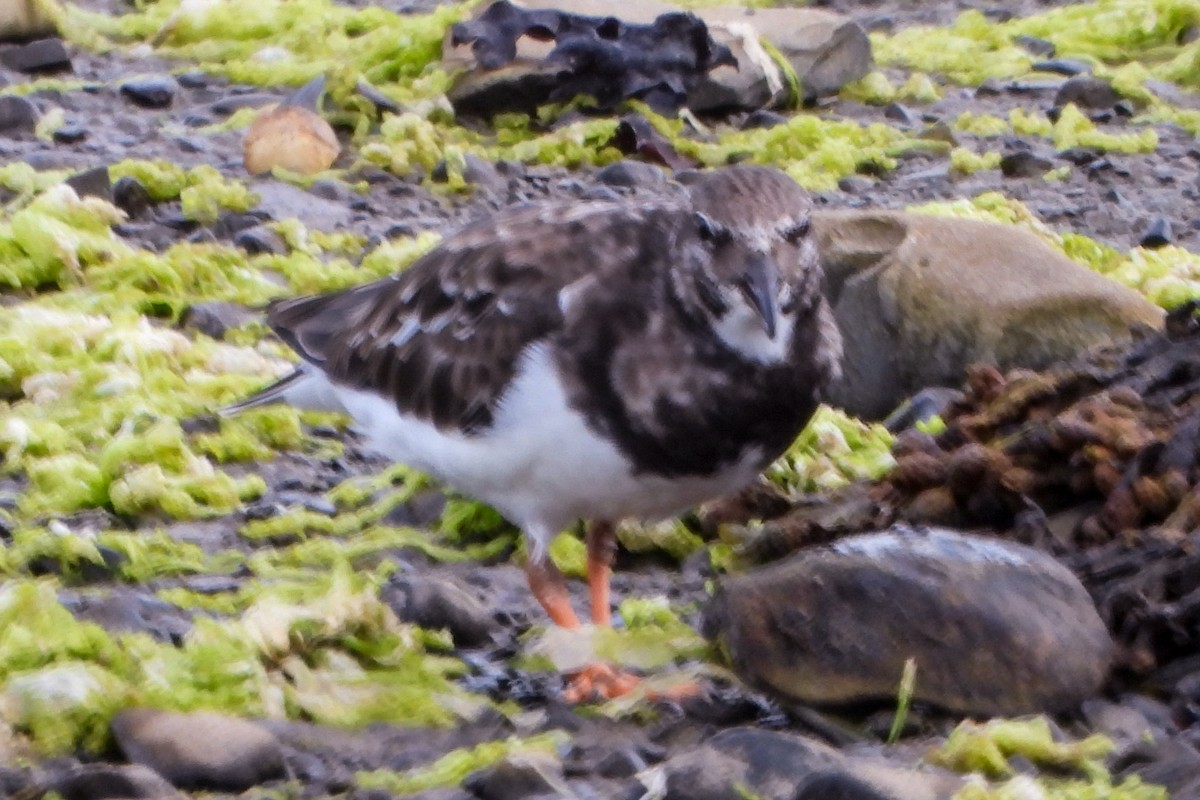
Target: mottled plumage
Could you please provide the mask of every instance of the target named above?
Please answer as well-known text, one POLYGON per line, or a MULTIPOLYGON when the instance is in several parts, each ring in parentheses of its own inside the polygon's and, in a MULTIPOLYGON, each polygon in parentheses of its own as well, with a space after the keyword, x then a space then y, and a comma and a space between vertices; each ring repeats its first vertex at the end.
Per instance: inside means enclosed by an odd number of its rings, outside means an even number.
POLYGON ((810 200, 791 179, 773 169, 737 167, 702 175, 677 196, 643 201, 558 203, 514 207, 451 234, 438 247, 396 276, 334 294, 275 302, 268 323, 304 360, 297 373, 235 408, 278 400, 347 410, 386 455, 412 464, 493 505, 526 531, 531 543, 531 583, 555 618, 572 619, 548 598, 559 579, 544 556, 548 539, 577 517, 603 521, 671 515, 744 485, 785 449, 810 416, 841 359, 840 337, 821 291, 822 275, 808 227, 810 200))

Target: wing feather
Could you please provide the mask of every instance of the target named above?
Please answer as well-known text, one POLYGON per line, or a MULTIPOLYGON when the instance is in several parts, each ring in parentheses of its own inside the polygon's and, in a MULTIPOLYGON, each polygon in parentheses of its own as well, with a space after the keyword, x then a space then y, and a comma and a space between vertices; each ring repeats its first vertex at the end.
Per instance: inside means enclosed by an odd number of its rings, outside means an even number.
POLYGON ((419 416, 442 428, 477 432, 490 426, 498 401, 514 375, 522 352, 532 343, 553 336, 564 324, 558 294, 579 280, 601 287, 618 272, 636 270, 637 255, 646 240, 670 236, 681 218, 678 204, 668 200, 643 204, 596 202, 558 206, 537 205, 508 209, 452 235, 402 273, 334 294, 276 301, 268 312, 268 324, 305 360, 325 371, 335 383, 375 392, 392 399, 401 411, 419 416))

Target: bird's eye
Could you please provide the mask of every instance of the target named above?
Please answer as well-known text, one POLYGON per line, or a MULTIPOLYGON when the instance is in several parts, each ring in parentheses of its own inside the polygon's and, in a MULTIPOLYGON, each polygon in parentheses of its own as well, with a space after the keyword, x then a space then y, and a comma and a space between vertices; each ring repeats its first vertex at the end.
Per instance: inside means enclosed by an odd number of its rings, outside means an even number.
POLYGON ((810 227, 810 222, 807 218, 790 226, 783 231, 783 238, 791 244, 795 245, 808 234, 810 227))
POLYGON ((701 213, 695 215, 699 234, 702 240, 710 244, 721 244, 727 242, 731 237, 729 232, 709 217, 701 213))

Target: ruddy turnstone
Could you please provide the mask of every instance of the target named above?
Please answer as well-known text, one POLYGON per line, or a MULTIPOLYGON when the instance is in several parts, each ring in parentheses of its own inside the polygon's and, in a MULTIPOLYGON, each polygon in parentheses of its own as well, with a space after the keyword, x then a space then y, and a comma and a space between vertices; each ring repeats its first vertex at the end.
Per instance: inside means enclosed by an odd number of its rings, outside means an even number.
MULTIPOLYGON (((576 519, 591 520, 586 536, 592 621, 610 624, 609 584, 617 520, 666 518, 747 485, 793 441, 816 407, 821 391, 839 368, 842 342, 822 290, 822 271, 809 227, 810 199, 792 179, 771 168, 737 166, 701 175, 680 196, 639 201, 533 204, 510 208, 460 230, 400 274, 338 293, 277 301, 268 310, 268 324, 304 360, 293 373, 229 411, 276 402, 349 413, 377 449, 493 506, 525 532, 529 586, 552 620, 560 626, 579 626, 563 577, 547 556, 550 539, 576 519)), ((627 688, 629 678, 599 666, 576 677, 567 695, 579 699, 594 687, 610 696, 627 688)))

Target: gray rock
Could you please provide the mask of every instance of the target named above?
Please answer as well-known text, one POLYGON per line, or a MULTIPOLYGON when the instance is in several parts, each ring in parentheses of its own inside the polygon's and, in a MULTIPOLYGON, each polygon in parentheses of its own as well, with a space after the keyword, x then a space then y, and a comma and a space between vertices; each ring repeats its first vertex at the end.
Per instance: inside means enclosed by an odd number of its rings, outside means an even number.
POLYGON ((1003 155, 1000 164, 1000 169, 1003 176, 1007 178, 1024 178, 1039 177, 1043 175, 1053 167, 1053 163, 1048 159, 1027 150, 1020 150, 1003 155))
POLYGON ((128 709, 117 714, 110 724, 113 734, 121 750, 130 761, 148 766, 179 788, 201 788, 239 792, 265 781, 284 777, 284 764, 281 746, 273 734, 252 722, 209 712, 179 713, 147 709, 128 709))
POLYGON ((454 583, 444 579, 418 576, 408 576, 391 581, 382 592, 382 598, 395 612, 401 620, 414 623, 429 629, 445 629, 449 631, 456 645, 463 647, 477 647, 490 643, 499 627, 488 608, 454 583))
POLYGON ((463 787, 482 800, 528 800, 535 798, 573 798, 576 794, 567 786, 559 759, 546 754, 530 753, 509 756, 492 766, 471 774, 465 780, 463 787))
POLYGON ((660 185, 665 181, 665 175, 661 169, 653 165, 642 162, 627 160, 622 160, 606 166, 597 171, 595 176, 597 180, 606 185, 630 188, 645 187, 660 185))
POLYGON ((1028 230, 985 222, 882 211, 816 212, 813 225, 826 273, 827 289, 844 338, 845 358, 842 379, 830 388, 829 401, 861 417, 880 419, 907 397, 928 386, 960 386, 966 366, 976 362, 992 363, 1004 370, 1019 367, 1041 369, 1100 344, 1128 341, 1132 324, 1161 326, 1162 312, 1138 294, 1068 259, 1028 230))
POLYGON ((0 50, 0 63, 12 70, 28 74, 36 74, 71 69, 70 57, 62 40, 55 37, 33 41, 24 45, 10 47, 0 50))
POLYGON ((1122 98, 1107 79, 1086 75, 1078 75, 1066 81, 1055 96, 1054 105, 1060 107, 1072 103, 1081 107, 1098 109, 1111 108, 1122 98))
POLYGON ((121 84, 120 93, 135 104, 144 108, 153 109, 169 108, 179 87, 177 81, 169 75, 152 75, 132 79, 121 84))
POLYGON ((328 232, 337 230, 350 224, 353 214, 346 204, 321 198, 290 184, 270 179, 259 179, 250 183, 250 189, 260 197, 257 209, 274 220, 297 218, 307 229, 328 232))
POLYGON ((67 178, 64 182, 72 187, 79 196, 92 196, 111 201, 112 197, 112 186, 107 165, 103 165, 81 171, 67 178))
POLYGON ((0 99, 0 133, 11 135, 18 133, 31 133, 35 130, 39 117, 37 109, 33 102, 24 97, 12 95, 2 95, 0 99))
POLYGON ((198 331, 214 339, 223 339, 227 332, 257 318, 257 314, 241 304, 223 301, 214 301, 194 304, 183 311, 180 320, 180 327, 198 331))
POLYGON ((740 800, 746 796, 735 789, 735 784, 744 784, 748 768, 746 764, 735 758, 723 754, 709 747, 702 748, 672 758, 662 766, 665 777, 665 791, 664 800, 740 800))
POLYGON ((173 800, 184 797, 156 772, 143 766, 134 765, 85 764, 70 767, 60 772, 51 770, 49 775, 38 782, 34 791, 28 794, 32 797, 40 797, 53 792, 65 800, 111 800, 128 798, 132 800, 173 800))
POLYGON ((914 699, 967 714, 1005 715, 1062 710, 1082 702, 1099 688, 1106 676, 1114 648, 1087 592, 1070 571, 1048 556, 1022 545, 940 529, 917 531, 901 529, 847 538, 829 547, 806 550, 779 564, 725 579, 705 611, 705 633, 725 645, 735 669, 747 682, 784 697, 819 705, 893 699, 907 658, 918 663, 914 699))
POLYGON ((154 202, 146 187, 138 180, 131 176, 122 176, 112 186, 111 193, 114 204, 123 210, 130 217, 135 217, 150 206, 154 202))

